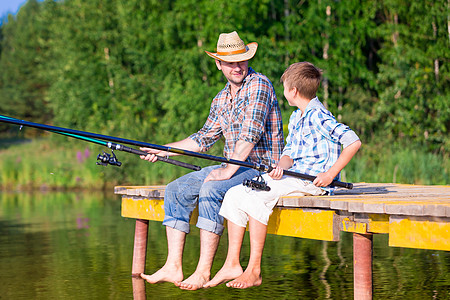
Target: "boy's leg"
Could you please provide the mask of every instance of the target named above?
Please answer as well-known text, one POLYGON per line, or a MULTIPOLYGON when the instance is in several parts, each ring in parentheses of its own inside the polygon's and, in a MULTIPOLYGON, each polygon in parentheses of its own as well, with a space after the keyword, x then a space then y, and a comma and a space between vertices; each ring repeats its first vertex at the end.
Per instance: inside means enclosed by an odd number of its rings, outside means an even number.
POLYGON ((245 231, 246 228, 235 224, 233 222, 227 221, 228 231, 228 250, 226 260, 223 266, 214 277, 211 281, 208 282, 203 286, 204 288, 213 287, 223 283, 226 281, 234 279, 241 275, 243 272, 242 268, 240 264, 240 252, 245 231))
POLYGON ((263 176, 271 188, 270 192, 262 191, 253 191, 249 192, 251 196, 247 196, 254 198, 252 202, 244 202, 240 209, 248 215, 249 221, 250 240, 251 248, 249 263, 243 274, 234 280, 227 283, 227 287, 242 288, 246 288, 254 286, 258 286, 262 283, 261 272, 261 260, 267 232, 267 225, 272 210, 280 196, 289 195, 302 195, 306 194, 317 195, 322 195, 324 191, 307 182, 301 180, 297 178, 285 176, 280 180, 273 180, 265 174, 263 176))
POLYGON ((249 217, 250 244, 251 248, 249 262, 247 267, 243 274, 238 277, 234 280, 226 284, 228 287, 239 288, 243 289, 244 288, 261 285, 262 281, 261 272, 261 260, 267 232, 267 226, 251 217, 249 217))

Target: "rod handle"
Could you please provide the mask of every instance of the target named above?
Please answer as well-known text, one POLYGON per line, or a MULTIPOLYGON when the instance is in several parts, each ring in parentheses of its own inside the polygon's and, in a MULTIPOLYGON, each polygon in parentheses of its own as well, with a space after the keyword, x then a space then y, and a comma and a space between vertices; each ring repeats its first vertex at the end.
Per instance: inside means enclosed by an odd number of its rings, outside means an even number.
MULTIPOLYGON (((172 164, 178 166, 190 169, 196 171, 202 170, 200 166, 194 165, 176 160, 165 157, 159 156, 157 156, 157 160, 160 161, 172 164)), ((150 154, 146 152, 139 149, 135 149, 127 146, 120 145, 121 147, 119 150, 139 155, 147 155, 150 154)), ((114 145, 113 147, 109 147, 114 150, 114 145)))
POLYGON ((178 166, 190 169, 196 171, 202 170, 201 169, 201 167, 196 165, 194 165, 176 160, 164 157, 159 156, 158 155, 157 160, 172 164, 178 166))
MULTIPOLYGON (((317 177, 315 176, 309 175, 295 172, 286 170, 285 169, 284 174, 287 175, 303 179, 313 181, 317 177)), ((349 189, 351 189, 353 188, 353 184, 352 183, 337 181, 339 180, 333 180, 330 185, 332 185, 349 189)))

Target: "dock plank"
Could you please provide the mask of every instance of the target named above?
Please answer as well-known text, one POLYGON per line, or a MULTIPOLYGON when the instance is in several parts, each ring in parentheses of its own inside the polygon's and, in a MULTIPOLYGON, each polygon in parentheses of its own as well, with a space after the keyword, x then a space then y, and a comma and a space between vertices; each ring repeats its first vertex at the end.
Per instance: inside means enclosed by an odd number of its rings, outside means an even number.
MULTIPOLYGON (((331 196, 289 196, 281 197, 276 207, 297 208, 316 208, 346 211, 353 213, 374 213, 394 215, 426 216, 437 217, 450 217, 450 186, 430 186, 384 183, 355 183, 353 190, 342 189, 338 189, 335 195, 331 196)), ((138 196, 156 199, 163 199, 165 186, 119 186, 114 189, 116 194, 132 196, 138 196)))

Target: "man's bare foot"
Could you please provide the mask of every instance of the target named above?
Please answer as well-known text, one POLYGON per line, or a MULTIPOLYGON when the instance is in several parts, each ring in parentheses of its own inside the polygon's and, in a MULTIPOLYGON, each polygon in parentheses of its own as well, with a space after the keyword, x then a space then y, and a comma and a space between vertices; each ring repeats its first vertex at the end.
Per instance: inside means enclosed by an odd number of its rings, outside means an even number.
POLYGON ((147 275, 143 273, 139 275, 149 283, 153 284, 161 282, 170 282, 174 283, 183 279, 183 273, 181 269, 167 267, 165 266, 159 270, 151 275, 147 275))
POLYGON ((214 287, 221 284, 226 282, 226 281, 238 278, 243 273, 242 266, 238 265, 234 267, 229 267, 223 266, 214 277, 214 278, 206 283, 203 287, 205 288, 214 287))
POLYGON ((190 277, 189 277, 185 280, 181 282, 177 281, 174 282, 175 285, 181 289, 186 290, 197 290, 202 288, 205 283, 209 281, 209 274, 205 275, 200 272, 195 271, 190 277))
POLYGON ((255 286, 259 286, 262 282, 262 278, 260 274, 260 271, 254 271, 246 269, 244 273, 240 276, 234 280, 227 283, 226 286, 236 288, 243 289, 255 286))

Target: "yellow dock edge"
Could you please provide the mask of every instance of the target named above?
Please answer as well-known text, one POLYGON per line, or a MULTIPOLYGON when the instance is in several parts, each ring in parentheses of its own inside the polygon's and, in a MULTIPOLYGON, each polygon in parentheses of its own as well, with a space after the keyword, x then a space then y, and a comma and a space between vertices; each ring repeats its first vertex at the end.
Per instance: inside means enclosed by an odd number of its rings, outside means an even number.
MULTIPOLYGON (((275 207, 268 224, 268 233, 279 235, 328 241, 339 241, 339 231, 364 234, 371 233, 382 233, 389 234, 389 246, 450 251, 450 218, 438 218, 414 217, 380 214, 364 214, 353 216, 340 215, 335 210, 303 208, 289 208, 275 207)), ((152 199, 136 196, 122 196, 122 217, 160 221, 164 220, 164 201, 160 199, 152 199)), ((198 210, 195 209, 190 224, 196 224, 198 215, 198 210)))
POLYGON ((389 246, 425 249, 450 251, 450 218, 435 218, 431 219, 419 217, 391 216, 389 224, 389 246))
MULTIPOLYGON (((268 226, 268 233, 273 234, 321 240, 330 241, 339 241, 338 217, 337 214, 331 210, 305 209, 287 209, 275 208, 270 218, 268 226)), ((164 201, 160 199, 147 199, 140 197, 122 197, 122 217, 151 220, 156 221, 163 221, 164 217, 164 201)), ((190 224, 196 224, 199 210, 195 209, 191 218, 190 224)))

